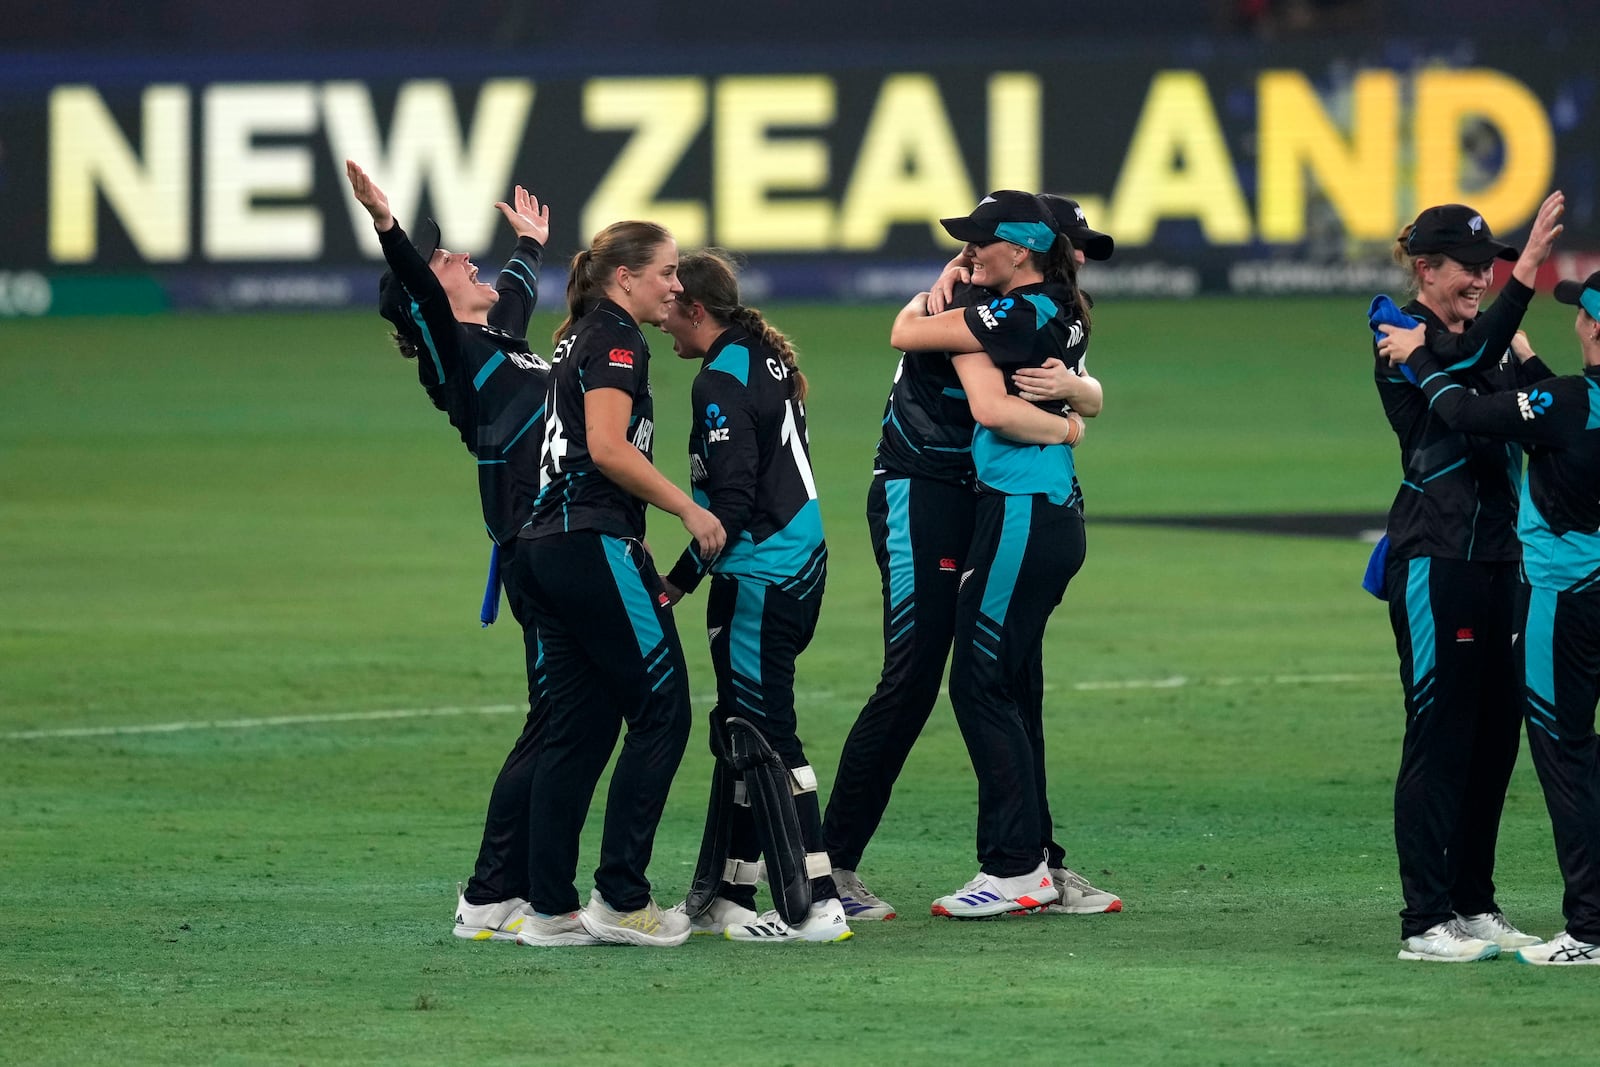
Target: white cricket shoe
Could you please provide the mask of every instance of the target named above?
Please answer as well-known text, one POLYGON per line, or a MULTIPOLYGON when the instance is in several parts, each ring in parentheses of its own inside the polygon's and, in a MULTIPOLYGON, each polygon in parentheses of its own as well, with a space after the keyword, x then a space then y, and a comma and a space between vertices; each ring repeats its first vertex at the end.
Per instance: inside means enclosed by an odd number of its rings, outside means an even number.
MULTIPOLYGON (((755 911, 725 898, 717 897, 712 902, 708 909, 699 915, 690 919, 692 936, 722 935, 730 925, 753 922, 759 919, 755 911)), ((670 913, 687 915, 686 903, 680 903, 671 908, 670 913)))
POLYGON ((1469 937, 1495 942, 1502 950, 1510 951, 1542 943, 1543 939, 1520 931, 1507 921, 1502 912, 1497 911, 1468 916, 1457 913, 1456 920, 1469 937))
POLYGON ((850 920, 892 921, 897 915, 894 907, 874 894, 863 884, 855 870, 835 869, 831 872, 837 889, 841 905, 850 920))
POLYGON ((1001 878, 981 872, 955 893, 936 899, 931 906, 931 915, 955 918, 982 918, 1020 910, 1037 909, 1058 900, 1058 892, 1045 864, 1041 862, 1033 872, 1025 875, 1001 878))
POLYGON ((691 935, 691 924, 687 915, 680 911, 663 911, 651 898, 643 908, 627 912, 620 912, 612 908, 597 890, 592 890, 589 905, 578 913, 583 927, 601 942, 657 947, 670 947, 683 944, 691 935))
POLYGON ((1489 940, 1471 937, 1456 919, 1434 925, 1422 934, 1403 939, 1398 958, 1402 960, 1416 960, 1451 963, 1470 962, 1491 959, 1499 954, 1500 946, 1489 940))
POLYGON ((1600 945, 1580 941, 1564 930, 1547 942, 1521 948, 1516 953, 1516 958, 1523 963, 1537 965, 1600 965, 1600 945))
POLYGON ((564 914, 544 915, 530 909, 515 938, 517 945, 536 947, 565 947, 592 946, 602 943, 588 931, 582 923, 580 912, 576 911, 564 914))
POLYGON ((456 937, 477 941, 514 941, 518 931, 532 913, 526 900, 517 898, 481 905, 472 905, 467 902, 463 892, 459 892, 453 932, 456 937))
POLYGON ((723 934, 728 940, 746 942, 791 942, 834 943, 849 939, 854 935, 848 925, 843 907, 837 898, 813 902, 807 920, 795 926, 790 926, 781 919, 775 910, 767 912, 750 922, 729 924, 723 934))

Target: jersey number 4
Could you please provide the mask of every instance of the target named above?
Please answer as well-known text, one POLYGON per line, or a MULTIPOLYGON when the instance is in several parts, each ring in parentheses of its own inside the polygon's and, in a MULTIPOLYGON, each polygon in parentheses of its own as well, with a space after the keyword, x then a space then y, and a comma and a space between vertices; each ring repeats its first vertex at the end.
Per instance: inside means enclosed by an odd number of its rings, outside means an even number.
POLYGON ((544 436, 541 445, 540 472, 540 487, 541 491, 551 483, 556 475, 562 473, 562 465, 568 450, 569 443, 564 431, 564 426, 559 416, 552 412, 546 423, 544 436))

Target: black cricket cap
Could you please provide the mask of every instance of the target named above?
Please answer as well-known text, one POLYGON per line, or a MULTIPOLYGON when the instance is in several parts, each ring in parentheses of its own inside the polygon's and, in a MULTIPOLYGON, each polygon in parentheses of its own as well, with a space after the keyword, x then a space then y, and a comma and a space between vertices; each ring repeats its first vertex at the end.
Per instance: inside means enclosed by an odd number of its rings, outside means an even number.
POLYGON ((952 237, 964 243, 983 244, 995 240, 1004 240, 1035 251, 1044 252, 1050 248, 1060 231, 1054 215, 1037 195, 1017 190, 997 190, 985 196, 968 216, 940 219, 941 224, 952 237))
MULTIPOLYGON (((421 345, 422 339, 410 312, 411 299, 392 271, 386 271, 379 280, 379 313, 394 326, 399 333, 416 345, 421 345)), ((436 221, 430 217, 425 217, 418 226, 416 234, 408 234, 411 243, 426 264, 441 242, 440 230, 436 221)))
POLYGON ((1089 227, 1080 204, 1075 200, 1054 194, 1039 194, 1039 198, 1051 212, 1055 219, 1060 233, 1067 238, 1074 247, 1084 252, 1086 258, 1101 261, 1108 260, 1114 252, 1114 241, 1111 236, 1089 227))
POLYGON ((1458 203, 1427 208, 1417 218, 1405 245, 1407 255, 1443 254, 1469 267, 1481 266, 1497 258, 1515 261, 1519 252, 1513 247, 1493 239, 1489 226, 1473 208, 1458 203))
POLYGON ((1596 321, 1600 321, 1600 271, 1596 271, 1583 281, 1565 280, 1558 282, 1554 289, 1554 296, 1557 301, 1564 304, 1581 307, 1596 321))

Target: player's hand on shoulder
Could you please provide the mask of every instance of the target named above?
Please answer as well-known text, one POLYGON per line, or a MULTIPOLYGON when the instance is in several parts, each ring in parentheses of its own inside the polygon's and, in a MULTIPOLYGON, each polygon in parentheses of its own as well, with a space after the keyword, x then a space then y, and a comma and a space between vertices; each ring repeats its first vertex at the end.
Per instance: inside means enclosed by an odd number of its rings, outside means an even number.
POLYGON ((930 291, 927 303, 928 314, 938 314, 949 308, 957 285, 969 283, 971 279, 970 262, 963 251, 946 265, 930 291))
POLYGON ((1425 344, 1425 324, 1420 323, 1413 327, 1407 328, 1386 324, 1380 325, 1379 329, 1384 336, 1378 343, 1378 352, 1393 365, 1405 364, 1413 353, 1425 344))

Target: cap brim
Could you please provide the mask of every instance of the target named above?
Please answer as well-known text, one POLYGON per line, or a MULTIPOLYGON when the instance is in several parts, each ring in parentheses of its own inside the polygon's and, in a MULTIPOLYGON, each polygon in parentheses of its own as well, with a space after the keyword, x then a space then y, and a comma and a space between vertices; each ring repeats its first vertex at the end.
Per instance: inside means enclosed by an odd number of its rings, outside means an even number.
POLYGON ((941 218, 940 223, 951 237, 963 243, 974 243, 995 240, 994 232, 969 217, 941 218))
POLYGON ((1572 280, 1561 280, 1554 286, 1553 294, 1556 301, 1571 306, 1581 306, 1581 298, 1586 287, 1584 282, 1572 280))
POLYGON ((1443 250, 1443 254, 1467 266, 1481 266, 1489 263, 1496 259, 1515 261, 1520 253, 1516 248, 1494 240, 1489 240, 1443 250))
POLYGON ((1114 251, 1114 241, 1112 236, 1090 229, 1070 231, 1069 238, 1075 246, 1082 250, 1088 259, 1102 261, 1110 259, 1114 251))
POLYGON ((436 221, 430 217, 424 217, 417 227, 415 233, 409 235, 412 243, 424 262, 428 262, 441 243, 440 229, 436 221))

